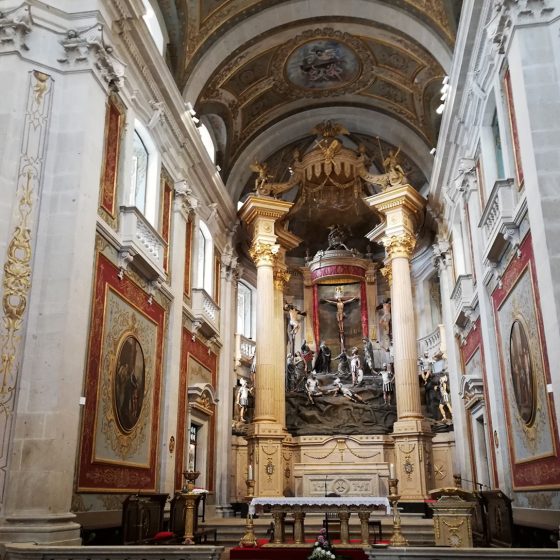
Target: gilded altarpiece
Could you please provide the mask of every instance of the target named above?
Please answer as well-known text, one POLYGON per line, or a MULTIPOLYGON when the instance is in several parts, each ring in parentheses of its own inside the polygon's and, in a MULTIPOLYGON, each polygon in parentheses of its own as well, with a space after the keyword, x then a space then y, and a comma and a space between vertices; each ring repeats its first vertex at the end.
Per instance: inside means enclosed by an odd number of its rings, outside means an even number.
POLYGON ((530 233, 520 246, 520 257, 512 260, 502 277, 502 284, 495 289, 492 296, 501 369, 501 378, 504 395, 508 430, 509 452, 513 478, 513 485, 516 490, 544 488, 554 488, 560 486, 560 462, 558 454, 559 445, 552 393, 547 393, 547 386, 551 381, 540 306, 540 300, 534 264, 532 243, 530 233))
POLYGON ((78 491, 112 492, 155 491, 157 478, 157 458, 165 310, 155 301, 149 302, 149 295, 128 277, 119 278, 119 269, 102 254, 98 254, 97 261, 85 390, 86 401, 82 420, 82 440, 78 480, 78 491))
POLYGON ((215 459, 215 432, 216 428, 215 405, 206 398, 204 394, 193 403, 189 401, 189 388, 197 385, 201 387, 210 385, 213 390, 216 386, 217 364, 217 356, 204 344, 189 331, 183 327, 181 366, 179 384, 177 433, 176 439, 177 443, 175 458, 175 489, 179 490, 184 486, 183 471, 187 469, 187 455, 185 447, 189 431, 187 423, 189 406, 194 407, 207 418, 209 427, 208 434, 206 463, 207 467, 206 478, 206 488, 211 492, 214 488, 214 476, 213 467, 215 459))

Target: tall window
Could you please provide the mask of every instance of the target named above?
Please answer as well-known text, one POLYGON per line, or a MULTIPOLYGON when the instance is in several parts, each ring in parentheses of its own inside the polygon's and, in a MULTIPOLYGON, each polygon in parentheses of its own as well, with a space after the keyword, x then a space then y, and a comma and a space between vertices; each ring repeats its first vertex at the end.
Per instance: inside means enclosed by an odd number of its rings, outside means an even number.
POLYGON ((133 145, 132 182, 132 187, 134 195, 134 204, 144 215, 146 211, 146 200, 148 180, 148 171, 149 153, 147 148, 138 131, 134 131, 133 145))
POLYGON ((163 56, 165 44, 165 39, 161 24, 160 23, 152 5, 149 0, 143 0, 145 11, 143 18, 148 28, 148 30, 160 54, 163 56))
POLYGON ((246 284, 242 282, 238 282, 238 289, 237 314, 237 333, 249 338, 253 338, 253 317, 254 313, 253 306, 253 290, 246 284))
POLYGON ((501 140, 499 123, 498 118, 497 111, 495 111, 492 120, 491 129, 492 127, 492 133, 495 150, 495 154, 498 178, 504 178, 505 176, 503 154, 502 144, 501 140))
POLYGON ((131 180, 129 200, 128 204, 137 208, 152 225, 156 225, 158 216, 160 184, 159 180, 160 166, 160 158, 155 144, 145 126, 140 121, 136 120, 132 136, 132 158, 130 176, 131 180))
POLYGON ((211 297, 213 293, 214 270, 213 251, 213 242, 212 237, 208 228, 204 222, 200 222, 197 231, 197 284, 199 288, 203 288, 211 297))

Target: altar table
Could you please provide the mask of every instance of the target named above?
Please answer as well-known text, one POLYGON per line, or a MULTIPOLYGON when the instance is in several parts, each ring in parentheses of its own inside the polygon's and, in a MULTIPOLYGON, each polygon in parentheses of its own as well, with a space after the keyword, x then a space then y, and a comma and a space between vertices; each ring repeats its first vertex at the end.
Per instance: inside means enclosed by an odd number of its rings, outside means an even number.
POLYGON ((258 507, 270 506, 275 528, 274 535, 274 545, 281 545, 285 543, 285 518, 287 513, 292 513, 294 518, 294 541, 296 545, 305 543, 304 520, 306 513, 337 513, 341 524, 340 531, 341 545, 349 544, 349 520, 351 513, 358 513, 361 526, 361 545, 369 545, 369 528, 368 523, 371 512, 381 507, 385 508, 386 514, 391 512, 390 503, 386 497, 357 497, 295 497, 269 498, 253 498, 249 506, 249 515, 254 515, 258 507))

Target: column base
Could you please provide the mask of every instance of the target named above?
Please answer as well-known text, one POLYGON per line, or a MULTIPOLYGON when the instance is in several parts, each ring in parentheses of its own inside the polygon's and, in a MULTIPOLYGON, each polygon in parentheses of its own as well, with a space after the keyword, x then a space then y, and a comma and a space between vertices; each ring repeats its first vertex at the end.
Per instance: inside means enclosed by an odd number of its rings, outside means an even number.
POLYGON ((282 447, 282 443, 286 436, 282 425, 278 423, 255 423, 251 427, 247 436, 249 460, 254 466, 255 485, 254 492, 254 497, 281 497, 284 493, 284 477, 282 447))
POLYGON ((430 423, 424 418, 406 419, 395 422, 392 436, 395 442, 395 460, 397 476, 399 480, 398 491, 401 496, 400 501, 422 501, 429 498, 429 490, 434 489, 433 478, 432 440, 433 436, 430 423))
POLYGON ((76 516, 70 512, 65 514, 8 516, 0 520, 0 546, 3 550, 5 544, 29 542, 39 544, 65 546, 81 546, 80 525, 74 521, 76 516))

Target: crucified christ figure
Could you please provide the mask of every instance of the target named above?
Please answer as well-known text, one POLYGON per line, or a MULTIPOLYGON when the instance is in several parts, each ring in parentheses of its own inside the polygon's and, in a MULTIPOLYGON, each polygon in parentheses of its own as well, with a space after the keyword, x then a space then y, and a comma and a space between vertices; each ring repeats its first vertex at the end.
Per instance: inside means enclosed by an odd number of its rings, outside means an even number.
POLYGON ((338 292, 335 300, 325 299, 321 302, 329 303, 335 305, 337 309, 336 314, 336 318, 338 326, 341 342, 343 341, 344 331, 344 320, 346 316, 344 311, 345 305, 360 299, 357 297, 346 298, 341 296, 339 292, 338 292))

